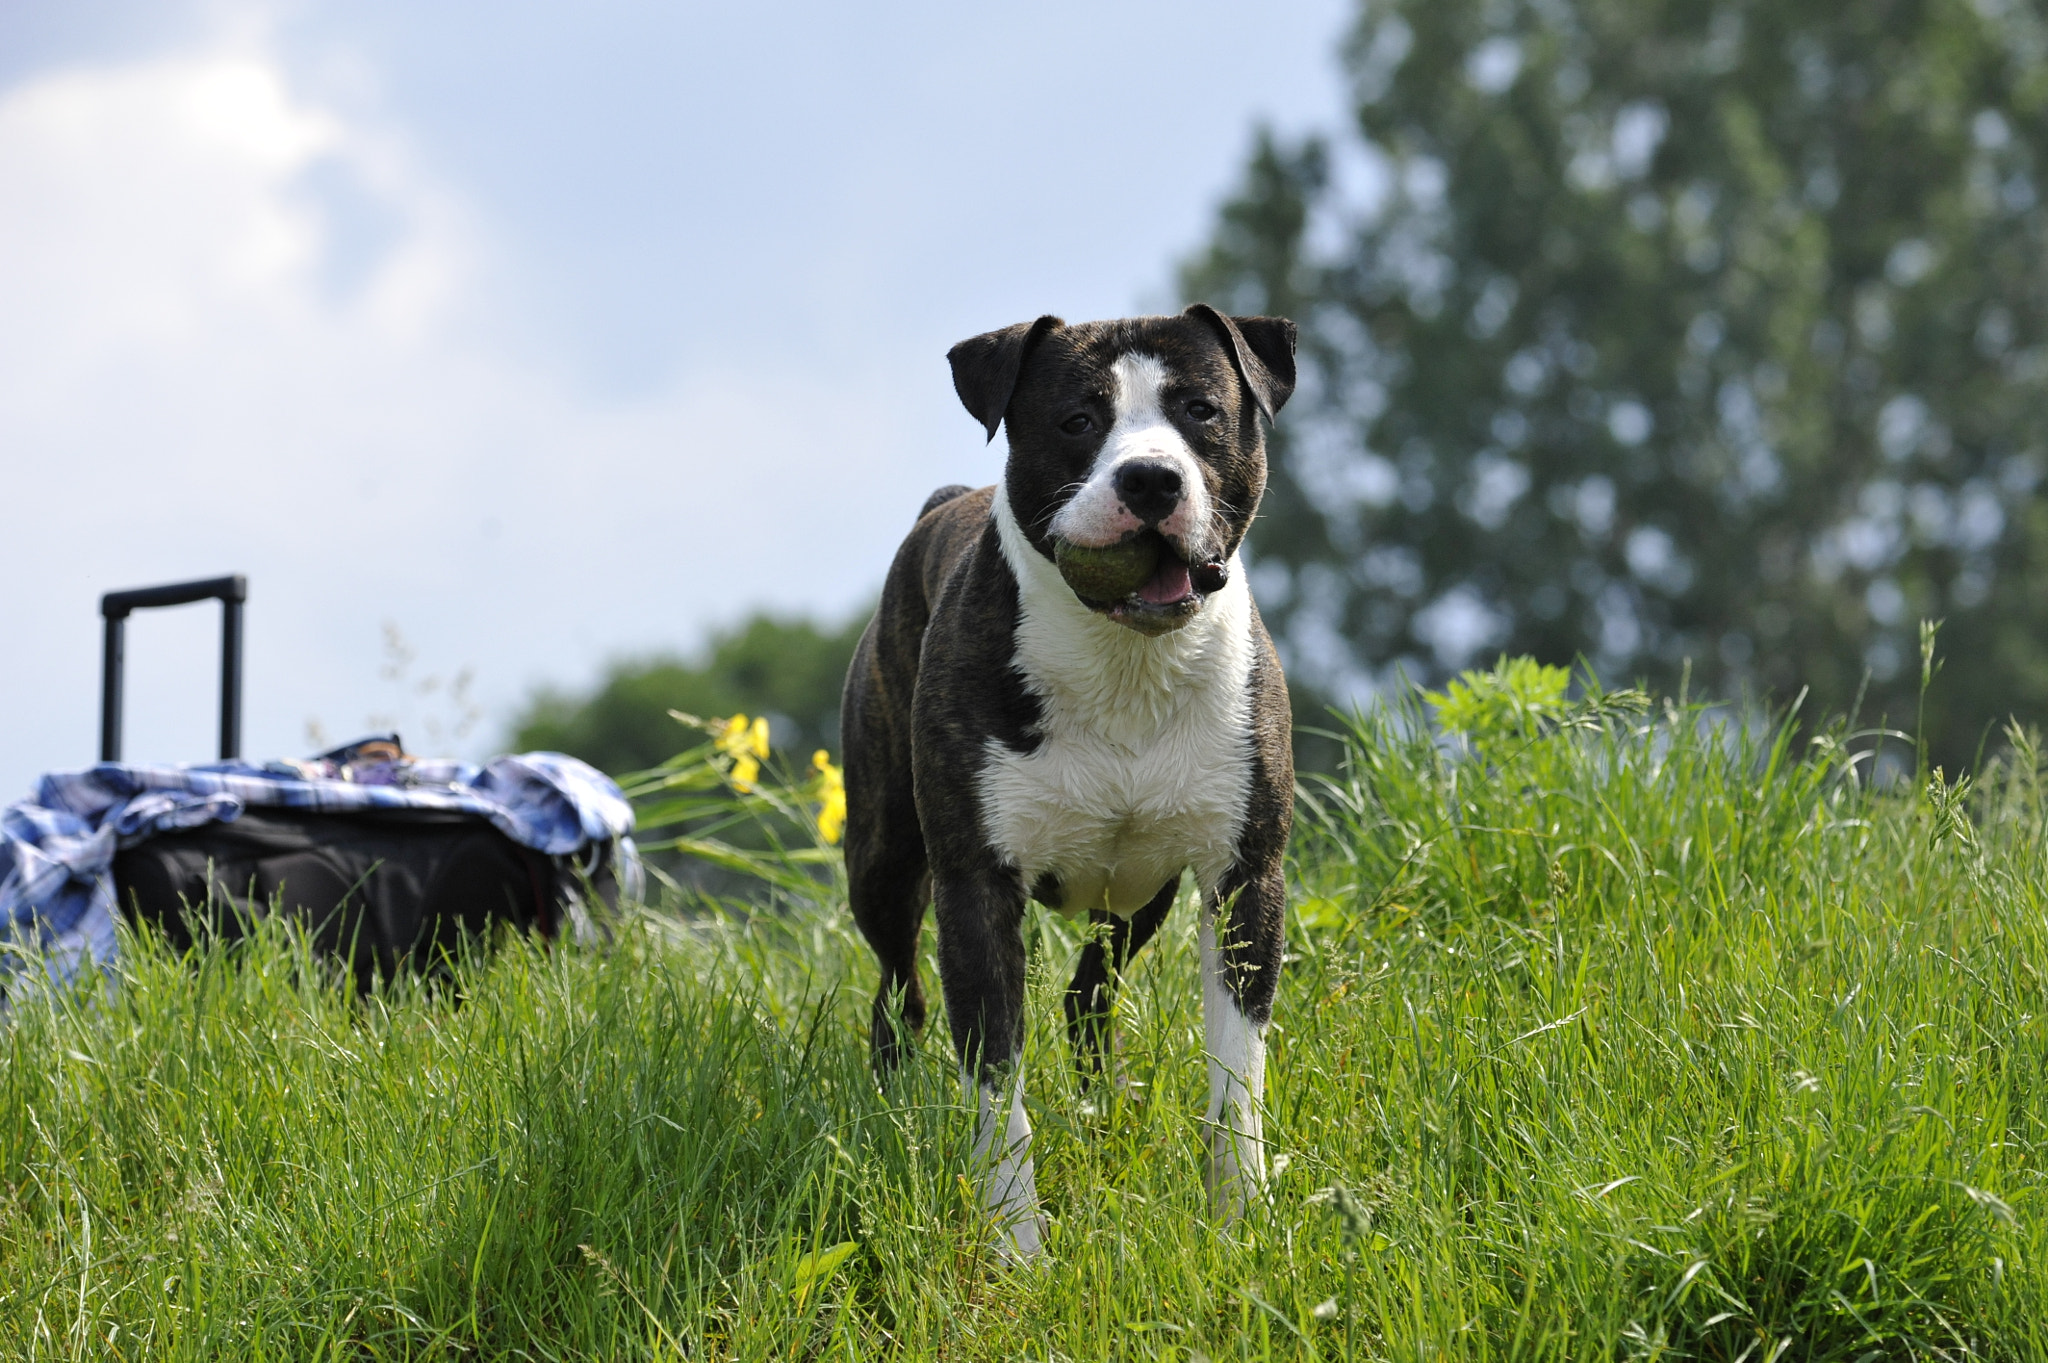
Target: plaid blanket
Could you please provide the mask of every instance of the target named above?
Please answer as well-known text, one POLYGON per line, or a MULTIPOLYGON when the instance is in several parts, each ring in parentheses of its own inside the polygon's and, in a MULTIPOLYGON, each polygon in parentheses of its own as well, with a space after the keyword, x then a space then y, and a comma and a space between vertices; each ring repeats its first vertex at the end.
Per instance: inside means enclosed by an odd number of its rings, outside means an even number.
POLYGON ((498 757, 484 766, 448 760, 405 759, 354 767, 327 759, 254 765, 237 760, 203 765, 149 766, 103 763, 83 770, 45 774, 32 797, 0 812, 0 982, 13 974, 30 954, 40 960, 53 983, 69 982, 90 966, 110 967, 115 963, 117 907, 111 869, 116 852, 164 831, 236 819, 247 807, 288 808, 328 812, 404 808, 462 811, 482 816, 515 842, 549 854, 576 853, 599 843, 616 842, 619 883, 630 897, 640 894, 640 869, 631 838, 634 814, 612 779, 571 756, 540 752, 498 757))

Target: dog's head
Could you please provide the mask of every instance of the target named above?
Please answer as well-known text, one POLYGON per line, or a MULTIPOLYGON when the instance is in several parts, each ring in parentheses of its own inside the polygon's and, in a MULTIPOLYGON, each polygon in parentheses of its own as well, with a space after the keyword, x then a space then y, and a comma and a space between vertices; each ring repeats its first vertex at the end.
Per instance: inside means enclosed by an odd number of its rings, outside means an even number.
POLYGON ((1085 604, 1149 635, 1177 628, 1197 615, 1206 596, 1222 588, 1265 485, 1266 466, 1261 414, 1270 420, 1293 391, 1296 327, 1287 319, 1227 316, 1198 303, 1182 314, 1069 326, 1051 315, 962 341, 949 354, 957 393, 991 438, 1006 424, 1010 451, 1003 484, 1010 509, 1033 549, 1058 564, 1085 604))

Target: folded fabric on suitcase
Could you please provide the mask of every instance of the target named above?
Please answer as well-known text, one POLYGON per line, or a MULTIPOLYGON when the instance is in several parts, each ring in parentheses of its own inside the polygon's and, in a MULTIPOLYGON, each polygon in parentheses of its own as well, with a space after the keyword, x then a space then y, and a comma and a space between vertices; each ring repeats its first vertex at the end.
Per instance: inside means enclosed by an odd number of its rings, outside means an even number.
MULTIPOLYGON (((640 895, 640 869, 631 838, 633 811, 609 777, 562 753, 530 753, 500 757, 485 765, 408 758, 356 767, 333 762, 151 766, 111 763, 43 776, 33 796, 0 812, 0 982, 32 956, 58 984, 116 961, 117 869, 249 907, 282 884, 268 857, 298 858, 294 894, 323 905, 338 896, 330 882, 355 867, 382 865, 439 887, 454 920, 476 916, 478 900, 460 898, 465 886, 531 884, 544 892, 528 919, 522 903, 510 905, 513 922, 552 929, 540 867, 548 859, 583 858, 584 866, 603 864, 627 896, 640 895), (138 860, 132 851, 164 838, 160 855, 138 860), (504 843, 532 851, 541 860, 524 862, 504 843), (225 837, 247 815, 239 837, 225 837)), ((318 931, 347 933, 356 946, 378 947, 377 968, 388 969, 408 926, 359 894, 356 919, 316 922, 318 931)), ((359 872, 338 883, 341 896, 362 877, 359 872)), ((414 937, 435 925, 414 923, 414 937)))

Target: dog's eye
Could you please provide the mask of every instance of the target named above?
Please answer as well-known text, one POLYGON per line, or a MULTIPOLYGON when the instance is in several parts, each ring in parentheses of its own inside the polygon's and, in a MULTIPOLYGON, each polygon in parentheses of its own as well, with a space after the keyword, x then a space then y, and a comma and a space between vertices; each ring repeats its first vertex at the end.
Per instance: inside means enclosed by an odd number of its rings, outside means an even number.
POLYGON ((1059 423, 1059 429, 1071 435, 1082 435, 1092 429, 1094 424, 1090 416, 1084 413, 1078 413, 1059 423))
POLYGON ((1199 422, 1207 422, 1218 415, 1219 409, 1211 403, 1202 399, 1195 399, 1187 403, 1185 410, 1190 417, 1199 422))

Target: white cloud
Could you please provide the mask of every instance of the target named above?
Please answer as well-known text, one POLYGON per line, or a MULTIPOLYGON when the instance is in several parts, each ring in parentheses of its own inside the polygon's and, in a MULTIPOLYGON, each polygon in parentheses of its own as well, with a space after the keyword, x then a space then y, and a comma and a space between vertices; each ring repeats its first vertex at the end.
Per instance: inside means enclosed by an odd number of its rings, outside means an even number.
MULTIPOLYGON (((475 666, 480 698, 499 716, 538 677, 577 678, 611 650, 684 637, 761 599, 845 610, 874 587, 893 541, 931 484, 994 469, 939 469, 902 451, 972 445, 912 430, 863 377, 778 374, 768 360, 682 374, 650 397, 621 403, 589 398, 551 367, 500 306, 489 241, 455 195, 410 160, 402 138, 307 99, 258 40, 228 35, 208 49, 143 62, 49 73, 0 94, 0 479, 8 490, 0 554, 9 667, 0 670, 0 799, 12 798, 38 770, 82 763, 96 755, 99 592, 239 569, 250 574, 247 751, 261 755, 299 751, 308 716, 339 737, 393 704, 377 675, 380 622, 394 619, 421 648, 423 669, 475 666), (388 226, 379 240, 351 241, 337 183, 388 226)), ((210 755, 213 622, 138 619, 131 648, 130 757, 166 760, 210 755)))

